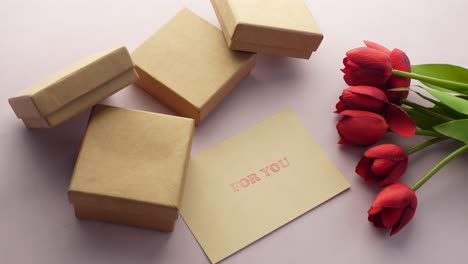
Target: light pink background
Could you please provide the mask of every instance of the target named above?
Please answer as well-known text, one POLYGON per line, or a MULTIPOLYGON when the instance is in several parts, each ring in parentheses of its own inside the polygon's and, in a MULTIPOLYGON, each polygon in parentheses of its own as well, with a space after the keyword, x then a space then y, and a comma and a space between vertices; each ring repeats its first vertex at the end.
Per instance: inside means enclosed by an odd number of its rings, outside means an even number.
MULTIPOLYGON (((465 261, 468 232, 468 184, 466 155, 451 163, 418 192, 419 205, 415 218, 400 234, 392 238, 368 224, 366 211, 377 191, 364 183, 353 172, 363 149, 338 146, 335 125, 334 104, 345 85, 339 71, 345 50, 361 45, 363 39, 378 41, 391 48, 398 47, 406 51, 414 63, 452 63, 468 67, 467 2, 463 0, 426 1, 360 1, 310 0, 308 4, 326 37, 319 50, 309 61, 304 60, 259 56, 256 68, 196 130, 192 154, 197 153, 286 108, 292 109, 352 185, 351 190, 310 212, 224 261, 224 263, 449 263, 465 261)), ((85 128, 88 112, 55 129, 29 130, 14 116, 7 102, 8 97, 81 57, 110 47, 126 45, 131 51, 185 5, 212 23, 218 25, 209 1, 109 1, 82 0, 70 1, 23 1, 3 0, 0 6, 0 78, 1 82, 0 133, 0 263, 208 263, 207 259, 182 219, 178 220, 175 233, 168 234, 102 223, 78 221, 74 216, 66 195, 71 174, 85 128)), ((136 87, 131 86, 106 100, 108 104, 163 113, 172 113, 136 87)), ((432 148, 413 157, 404 181, 411 185, 457 144, 432 148)), ((406 147, 423 140, 419 138, 399 141, 406 147)))

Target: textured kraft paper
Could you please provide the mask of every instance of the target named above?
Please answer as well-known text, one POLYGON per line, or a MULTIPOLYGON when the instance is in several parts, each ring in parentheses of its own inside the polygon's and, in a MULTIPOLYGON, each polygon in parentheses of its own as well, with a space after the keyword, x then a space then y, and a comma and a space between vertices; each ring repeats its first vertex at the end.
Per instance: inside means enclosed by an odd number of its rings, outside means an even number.
POLYGON ((132 53, 132 57, 135 63, 140 78, 137 84, 151 95, 182 116, 195 119, 196 124, 200 123, 231 91, 247 76, 254 66, 256 57, 254 53, 233 51, 227 48, 222 32, 212 25, 187 9, 183 9, 173 18, 132 53))
POLYGON ((211 262, 216 263, 250 244, 322 203, 348 188, 349 184, 292 112, 284 111, 231 138, 192 158, 189 164, 185 186, 185 191, 181 209, 182 216, 211 262))
POLYGON ((323 35, 304 1, 305 0, 211 0, 214 9, 224 33, 225 38, 228 45, 231 49, 263 53, 280 56, 284 56, 308 59, 313 52, 317 50, 323 38, 323 35))
POLYGON ((138 79, 130 55, 125 47, 121 47, 92 55, 83 59, 76 63, 64 69, 45 80, 21 92, 14 97, 10 98, 9 102, 15 113, 18 118, 23 120, 26 126, 32 128, 48 128, 57 126, 115 93, 138 79))
POLYGON ((93 109, 90 120, 74 170, 69 190, 69 199, 75 210, 75 214, 78 218, 85 219, 103 221, 164 231, 172 231, 177 218, 183 190, 186 167, 189 159, 194 123, 192 119, 139 111, 101 105, 97 105, 93 109))

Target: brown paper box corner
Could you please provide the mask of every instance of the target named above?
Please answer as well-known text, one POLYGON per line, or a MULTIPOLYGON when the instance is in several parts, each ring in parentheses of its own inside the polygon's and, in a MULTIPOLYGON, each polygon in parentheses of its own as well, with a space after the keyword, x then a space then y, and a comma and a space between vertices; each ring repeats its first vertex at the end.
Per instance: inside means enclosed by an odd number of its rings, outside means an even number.
POLYGON ((317 50, 323 38, 323 35, 304 1, 305 0, 273 0, 269 1, 261 0, 211 0, 214 9, 219 22, 223 30, 226 41, 229 47, 234 50, 238 50, 262 53, 273 55, 293 57, 306 59, 310 58, 312 53, 317 50))
POLYGON ((87 129, 72 177, 68 194, 70 202, 74 207, 76 217, 82 219, 102 221, 151 229, 168 232, 173 231, 178 215, 185 177, 186 168, 189 160, 194 124, 192 119, 100 105, 96 105, 93 109, 87 129))
POLYGON ((49 128, 57 126, 115 93, 138 79, 130 55, 125 47, 121 47, 94 54, 79 61, 58 72, 46 79, 21 92, 8 100, 17 117, 22 120, 27 127, 32 128, 49 128))
POLYGON ((230 50, 227 46, 222 31, 187 9, 182 9, 178 14, 163 26, 131 54, 140 78, 136 84, 151 95, 182 116, 195 119, 197 125, 247 76, 255 65, 256 58, 255 53, 235 51, 230 50))

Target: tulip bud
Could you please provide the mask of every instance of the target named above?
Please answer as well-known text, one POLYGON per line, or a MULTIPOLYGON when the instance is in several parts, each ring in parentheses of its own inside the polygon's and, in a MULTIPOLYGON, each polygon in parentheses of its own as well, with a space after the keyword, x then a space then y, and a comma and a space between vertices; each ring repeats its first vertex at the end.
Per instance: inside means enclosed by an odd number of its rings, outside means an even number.
POLYGON ((353 49, 348 51, 343 61, 345 68, 341 70, 345 74, 344 79, 347 84, 353 86, 361 85, 380 86, 384 85, 388 80, 392 74, 392 65, 389 56, 380 50, 364 47, 353 49))
POLYGON ((406 171, 408 164, 408 156, 404 150, 398 146, 393 144, 385 144, 373 147, 365 151, 364 155, 357 165, 355 170, 358 175, 364 178, 368 182, 381 181, 378 187, 384 187, 397 181, 406 171))
POLYGON ((382 113, 386 107, 389 102, 386 96, 385 92, 375 87, 369 86, 353 86, 344 90, 342 94, 339 98, 340 100, 336 106, 337 111, 338 113, 349 109, 370 111, 376 113, 382 113))
POLYGON ((388 125, 383 117, 377 114, 371 112, 356 110, 346 110, 338 114, 343 116, 337 125, 337 130, 341 137, 340 144, 345 144, 347 143, 361 145, 370 145, 377 142, 383 138, 388 129, 388 125))
POLYGON ((373 223, 375 227, 392 229, 390 235, 393 235, 399 232, 403 227, 407 225, 414 215, 417 207, 417 198, 415 192, 405 184, 398 182, 383 189, 377 196, 368 211, 368 220, 373 223))

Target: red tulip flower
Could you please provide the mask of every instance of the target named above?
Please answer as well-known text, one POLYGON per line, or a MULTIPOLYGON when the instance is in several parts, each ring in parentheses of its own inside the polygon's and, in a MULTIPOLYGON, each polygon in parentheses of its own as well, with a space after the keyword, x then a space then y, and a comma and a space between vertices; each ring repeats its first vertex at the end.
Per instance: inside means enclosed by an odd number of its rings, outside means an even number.
MULTIPOLYGON (((385 47, 379 44, 369 41, 364 41, 364 42, 368 48, 371 48, 382 52, 389 56, 391 63, 393 69, 407 72, 411 72, 411 64, 409 59, 407 55, 402 51, 398 49, 394 49, 391 51, 385 47)), ((392 75, 385 84, 382 88, 388 89, 409 87, 411 83, 411 79, 392 75)), ((408 91, 387 91, 388 99, 392 102, 399 103, 400 99, 408 97, 408 91)))
POLYGON ((350 109, 359 110, 363 110, 372 112, 377 113, 382 113, 389 103, 385 92, 375 87, 369 86, 353 86, 344 90, 342 94, 339 98, 341 100, 336 104, 337 113, 350 109))
POLYGON ((356 173, 368 182, 381 181, 378 187, 384 187, 397 181, 406 171, 408 164, 408 156, 404 150, 398 146, 393 144, 385 144, 373 147, 365 151, 364 155, 357 165, 356 169, 356 173))
POLYGON ((360 47, 348 51, 343 61, 345 68, 341 70, 345 74, 344 79, 347 84, 353 86, 361 85, 380 86, 385 84, 389 79, 392 74, 392 65, 389 56, 385 53, 379 50, 367 47, 360 47))
POLYGON ((371 145, 382 139, 387 131, 389 126, 383 117, 375 113, 358 110, 346 110, 338 114, 343 116, 337 125, 337 130, 341 137, 340 144, 346 144, 371 145))
POLYGON ((416 123, 409 117, 407 113, 397 106, 389 102, 385 93, 380 89, 370 86, 355 86, 345 89, 340 97, 340 101, 336 104, 336 112, 340 113, 347 110, 363 110, 373 112, 379 114, 383 114, 386 122, 392 131, 402 136, 411 137, 416 133, 416 123))
POLYGON ((373 223, 376 227, 383 228, 392 229, 390 235, 393 235, 399 232, 403 227, 407 225, 414 215, 417 207, 417 198, 413 190, 403 183, 397 182, 383 189, 377 196, 373 202, 372 205, 368 211, 368 220, 373 223))

